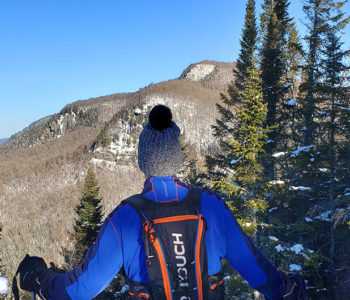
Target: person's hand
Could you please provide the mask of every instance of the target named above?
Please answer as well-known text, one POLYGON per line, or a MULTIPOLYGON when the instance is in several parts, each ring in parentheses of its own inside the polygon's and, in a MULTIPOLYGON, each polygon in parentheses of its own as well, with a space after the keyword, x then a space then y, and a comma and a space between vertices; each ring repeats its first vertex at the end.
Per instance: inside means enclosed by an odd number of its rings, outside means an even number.
POLYGON ((308 298, 306 292, 306 287, 305 283, 303 279, 300 275, 295 273, 291 273, 286 276, 286 289, 284 294, 281 300, 308 300, 308 298))
POLYGON ((27 254, 20 264, 18 268, 17 272, 20 276, 20 288, 24 290, 38 294, 42 299, 46 299, 42 296, 41 289, 41 284, 40 278, 48 269, 46 264, 42 257, 30 256, 27 254))

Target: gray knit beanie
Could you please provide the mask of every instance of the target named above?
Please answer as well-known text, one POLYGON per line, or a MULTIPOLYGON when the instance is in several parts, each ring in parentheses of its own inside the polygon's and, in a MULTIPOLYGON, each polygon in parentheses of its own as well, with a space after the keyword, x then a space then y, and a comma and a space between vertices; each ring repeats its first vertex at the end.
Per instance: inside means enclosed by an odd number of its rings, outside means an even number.
POLYGON ((161 105, 156 105, 151 111, 149 115, 149 121, 140 134, 138 148, 138 165, 142 172, 149 176, 162 177, 175 175, 178 172, 182 165, 182 153, 181 146, 179 141, 180 129, 172 120, 172 115, 171 111, 167 106, 161 105))

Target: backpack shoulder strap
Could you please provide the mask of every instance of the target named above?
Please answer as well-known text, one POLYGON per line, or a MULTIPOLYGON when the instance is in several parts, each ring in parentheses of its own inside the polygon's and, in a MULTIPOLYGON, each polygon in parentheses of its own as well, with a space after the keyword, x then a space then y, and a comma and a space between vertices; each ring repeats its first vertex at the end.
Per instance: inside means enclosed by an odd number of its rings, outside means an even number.
POLYGON ((143 213, 144 208, 152 202, 149 200, 144 196, 140 194, 136 194, 134 195, 129 197, 121 202, 121 205, 124 205, 128 204, 137 212, 139 216, 142 221, 146 221, 147 220, 145 215, 143 213))
POLYGON ((191 187, 188 192, 188 193, 184 199, 182 200, 189 202, 191 206, 195 206, 200 212, 201 206, 201 196, 203 191, 201 188, 195 187, 191 187))
MULTIPOLYGON (((149 217, 147 212, 156 210, 157 206, 162 204, 148 199, 141 194, 136 194, 122 201, 121 205, 129 204, 138 214, 143 223, 149 217)), ((191 187, 188 192, 187 196, 181 201, 187 202, 188 207, 195 207, 199 212, 201 208, 201 201, 202 189, 196 187, 194 188, 191 187)))

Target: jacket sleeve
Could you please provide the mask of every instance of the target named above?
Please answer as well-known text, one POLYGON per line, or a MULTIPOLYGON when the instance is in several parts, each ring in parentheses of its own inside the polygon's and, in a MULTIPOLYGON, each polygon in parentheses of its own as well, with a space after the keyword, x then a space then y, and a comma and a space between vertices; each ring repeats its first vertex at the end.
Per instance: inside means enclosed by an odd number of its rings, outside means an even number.
POLYGON ((277 270, 263 255, 258 248, 256 248, 249 236, 246 235, 227 206, 221 201, 222 203, 223 213, 225 217, 226 241, 226 256, 232 267, 238 271, 244 279, 248 281, 249 285, 263 294, 269 299, 274 300, 280 300, 282 297, 285 290, 285 274, 277 270))
POLYGON ((49 273, 48 278, 43 279, 42 294, 48 299, 56 300, 75 299, 91 299, 101 292, 106 288, 117 273, 122 265, 123 261, 121 237, 121 227, 119 211, 117 209, 106 218, 93 246, 89 248, 82 263, 78 265, 75 269, 65 273, 49 273))

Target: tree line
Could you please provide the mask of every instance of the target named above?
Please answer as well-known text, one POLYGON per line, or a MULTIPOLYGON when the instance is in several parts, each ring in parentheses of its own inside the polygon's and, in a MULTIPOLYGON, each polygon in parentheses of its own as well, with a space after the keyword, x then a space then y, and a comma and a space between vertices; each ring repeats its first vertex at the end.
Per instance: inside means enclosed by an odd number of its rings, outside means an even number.
MULTIPOLYGON (((263 9, 258 26, 254 0, 248 0, 237 65, 233 71, 235 78, 217 105, 219 116, 213 128, 217 143, 216 150, 206 156, 207 173, 201 176, 206 185, 216 189, 225 198, 245 231, 249 233, 268 258, 286 272, 298 271, 305 277, 310 295, 315 299, 346 299, 350 285, 350 261, 347 250, 350 245, 349 221, 350 217, 350 151, 349 64, 347 60, 350 51, 343 49, 343 31, 349 20, 344 11, 345 1, 319 0, 305 0, 303 4, 306 30, 305 36, 301 37, 293 20, 288 13, 289 0, 264 0, 263 9)), ((233 274, 231 284, 240 290, 248 298, 254 293, 246 287, 238 274, 233 274)))

